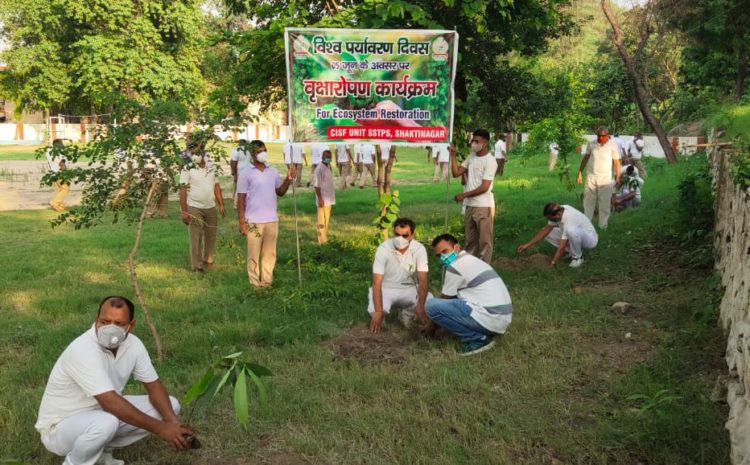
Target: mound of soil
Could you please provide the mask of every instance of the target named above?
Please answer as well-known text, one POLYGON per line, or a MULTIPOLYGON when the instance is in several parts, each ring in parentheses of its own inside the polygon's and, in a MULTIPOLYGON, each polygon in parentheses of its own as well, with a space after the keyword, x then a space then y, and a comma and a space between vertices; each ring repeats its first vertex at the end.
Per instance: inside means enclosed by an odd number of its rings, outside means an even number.
POLYGON ((290 453, 285 453, 281 454, 275 454, 265 459, 251 458, 227 458, 201 459, 193 463, 192 465, 308 465, 311 463, 301 455, 290 453))
POLYGON ((505 257, 498 258, 494 263, 499 271, 514 271, 537 270, 545 269, 549 268, 551 257, 539 253, 528 255, 529 256, 519 256, 515 258, 505 257))
POLYGON ((394 328, 390 325, 384 326, 379 334, 371 333, 367 324, 362 324, 354 327, 325 342, 324 346, 331 350, 336 360, 346 361, 355 360, 365 364, 378 362, 401 363, 407 358, 412 337, 405 331, 394 328))

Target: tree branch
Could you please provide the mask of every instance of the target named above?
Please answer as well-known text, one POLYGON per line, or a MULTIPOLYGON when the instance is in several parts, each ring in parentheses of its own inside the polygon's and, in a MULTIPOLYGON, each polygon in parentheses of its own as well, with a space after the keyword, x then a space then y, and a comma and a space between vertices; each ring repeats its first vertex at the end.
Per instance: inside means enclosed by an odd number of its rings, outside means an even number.
POLYGON ((132 248, 128 257, 128 266, 130 273, 130 279, 135 291, 136 297, 140 305, 149 328, 155 341, 158 361, 163 361, 164 357, 162 342, 161 338, 154 324, 142 294, 137 277, 136 268, 136 262, 135 262, 141 239, 143 225, 146 217, 148 206, 154 194, 159 180, 152 180, 139 220, 137 224, 135 240, 132 248))

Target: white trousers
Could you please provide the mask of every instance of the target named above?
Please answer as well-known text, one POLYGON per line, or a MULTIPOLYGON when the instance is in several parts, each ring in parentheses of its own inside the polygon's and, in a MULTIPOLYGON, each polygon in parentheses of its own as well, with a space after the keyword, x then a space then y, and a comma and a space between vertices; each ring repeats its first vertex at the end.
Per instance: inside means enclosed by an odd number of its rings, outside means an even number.
MULTIPOLYGON (((598 236, 594 233, 582 229, 574 226, 568 231, 568 243, 566 248, 572 259, 577 259, 581 258, 583 249, 591 249, 595 248, 598 242, 598 236)), ((558 248, 562 237, 562 231, 559 227, 555 227, 546 237, 546 241, 558 248)))
MULTIPOLYGON (((51 428, 49 432, 42 435, 42 442, 49 451, 60 456, 66 456, 63 465, 94 465, 101 455, 105 448, 120 448, 128 446, 147 436, 149 432, 121 421, 117 417, 102 410, 93 410, 74 415, 61 421, 51 428)), ((154 418, 161 419, 161 415, 151 403, 148 396, 124 396, 124 398, 142 412, 154 418)), ((180 408, 179 401, 170 395, 170 400, 175 413, 179 414, 180 408)))
MULTIPOLYGON (((385 314, 390 314, 391 308, 396 307, 401 309, 402 318, 413 318, 418 300, 417 286, 413 287, 396 289, 392 288, 382 288, 383 306, 385 314)), ((368 293, 368 311, 371 316, 375 311, 373 297, 373 290, 370 286, 368 293)), ((428 292, 427 299, 433 298, 432 294, 428 292)))
POLYGON ((611 198, 613 191, 611 179, 597 179, 592 176, 587 176, 585 181, 584 198, 584 213, 589 219, 593 221, 593 216, 598 204, 599 219, 598 224, 601 229, 606 229, 608 225, 608 219, 610 215, 611 207, 611 198))

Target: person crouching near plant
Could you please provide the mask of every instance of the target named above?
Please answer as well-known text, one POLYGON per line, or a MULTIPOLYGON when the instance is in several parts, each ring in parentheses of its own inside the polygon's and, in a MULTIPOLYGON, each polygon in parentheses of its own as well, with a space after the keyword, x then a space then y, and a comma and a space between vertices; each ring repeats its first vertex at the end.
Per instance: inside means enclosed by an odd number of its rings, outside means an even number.
POLYGON ((129 446, 152 433, 177 450, 187 449, 194 433, 177 418, 181 407, 177 400, 170 396, 157 375, 145 346, 132 332, 135 326, 134 305, 129 299, 119 296, 108 296, 101 301, 96 320, 90 329, 70 343, 57 360, 49 377, 42 399, 35 428, 39 431, 43 445, 52 453, 66 457, 62 465, 124 465, 123 461, 112 458, 112 450, 129 446), (121 395, 131 376, 145 385, 147 395, 121 395))
MULTIPOLYGON (((456 238, 449 234, 442 234, 434 239, 432 243, 433 252, 446 269, 441 298, 434 298, 426 301, 426 311, 431 322, 443 328, 459 337, 463 345, 462 355, 473 355, 489 349, 494 345, 496 335, 505 333, 512 320, 513 309, 510 295, 503 281, 494 269, 484 261, 462 250, 456 238)), ((433 328, 427 328, 428 333, 433 328)))
POLYGON ((620 183, 612 197, 612 210, 619 212, 625 209, 638 206, 641 202, 641 189, 644 183, 643 179, 638 174, 638 170, 632 165, 627 165, 623 170, 620 183))
POLYGON ((196 272, 204 272, 205 268, 214 266, 214 256, 218 225, 217 204, 219 213, 224 217, 225 209, 222 192, 213 168, 209 164, 208 154, 204 150, 204 144, 199 144, 190 149, 191 162, 180 172, 180 185, 179 196, 182 220, 188 227, 190 248, 191 269, 196 272))
POLYGON ((247 270, 250 284, 255 287, 271 287, 276 259, 276 248, 278 233, 277 197, 284 196, 297 173, 294 164, 288 169, 286 177, 282 180, 277 170, 268 164, 268 153, 265 145, 260 139, 250 142, 251 164, 239 174, 237 189, 237 208, 240 233, 247 237, 247 270))
POLYGON ((571 257, 570 267, 577 268, 583 264, 583 249, 594 249, 598 242, 598 235, 593 225, 586 215, 568 205, 560 205, 556 203, 547 203, 544 208, 543 213, 548 220, 548 224, 543 227, 530 241, 518 247, 517 252, 522 253, 531 248, 544 239, 557 248, 555 253, 550 263, 550 267, 554 267, 560 260, 566 250, 571 257))
POLYGON ((401 309, 400 320, 407 328, 415 318, 425 325, 429 323, 425 310, 425 300, 432 297, 428 291, 428 260, 426 248, 414 239, 415 223, 407 218, 398 218, 393 224, 394 237, 383 242, 377 249, 373 265, 372 282, 368 297, 368 312, 371 316, 370 327, 371 332, 379 334, 386 314, 390 314, 393 306, 401 309))

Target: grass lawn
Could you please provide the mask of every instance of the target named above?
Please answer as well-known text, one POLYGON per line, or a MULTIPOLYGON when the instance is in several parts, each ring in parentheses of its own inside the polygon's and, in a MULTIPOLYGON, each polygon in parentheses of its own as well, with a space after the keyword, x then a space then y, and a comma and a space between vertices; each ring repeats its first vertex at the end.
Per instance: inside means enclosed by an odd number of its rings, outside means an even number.
MULTIPOLYGON (((155 365, 170 392, 180 398, 213 360, 238 350, 272 370, 267 404, 252 403, 250 432, 245 432, 235 423, 229 391, 196 411, 194 421, 205 448, 176 456, 153 436, 119 454, 129 465, 241 463, 226 458, 247 457, 249 464, 286 454, 318 464, 728 464, 728 439, 723 427, 728 409, 709 400, 716 376, 724 372, 723 337, 715 325, 716 281, 709 270, 688 267, 689 251, 680 250, 675 239, 678 183, 684 168, 649 159, 643 206, 614 216, 581 269, 538 267, 533 259, 520 259, 514 250, 543 225, 542 206, 550 200, 581 207, 581 190, 566 192, 556 173, 546 172, 546 157, 541 153, 522 162, 512 158, 493 189, 498 203, 495 230, 496 268, 508 286, 516 311, 509 331, 492 350, 472 358, 457 357, 455 339, 420 340, 390 321, 382 337, 402 342, 396 348, 373 343, 372 349, 355 351, 331 342, 367 321, 366 306, 371 267, 375 189, 338 191, 332 218, 332 242, 322 247, 315 245, 313 194, 304 188, 297 195, 304 286, 297 287, 292 191, 280 201, 280 236, 274 288, 258 294, 250 289, 243 263, 245 246, 233 215, 220 223, 217 267, 202 277, 188 272, 188 239, 176 202, 170 202, 170 219, 146 222, 139 266, 140 282, 168 351, 166 361, 155 365), (616 301, 631 302, 636 307, 622 314, 609 308, 616 301)), ((109 294, 133 295, 124 263, 133 240, 134 228, 119 223, 76 232, 69 227, 50 228, 51 211, 0 211, 0 374, 0 458, 17 458, 34 465, 59 464, 62 460, 45 451, 33 426, 48 373, 63 348, 92 324, 99 299, 109 294)), ((425 243, 444 230, 444 214, 449 211, 449 230, 462 237, 462 221, 456 204, 445 205, 446 186, 429 182, 432 170, 422 150, 403 150, 393 176, 403 202, 402 214, 417 220, 417 238, 425 243)), ((153 341, 142 318, 135 331, 155 356, 153 341)), ((440 265, 431 257, 431 288, 439 292, 440 265)), ((280 162, 280 146, 271 146, 272 162, 280 162)), ((451 181, 451 196, 459 191, 459 183, 451 181)), ((547 245, 532 252, 552 254, 547 245)), ((135 384, 127 392, 143 392, 135 384)))
POLYGON ((35 152, 40 146, 38 145, 0 145, 0 162, 4 161, 27 160, 33 160, 37 158, 35 152))

